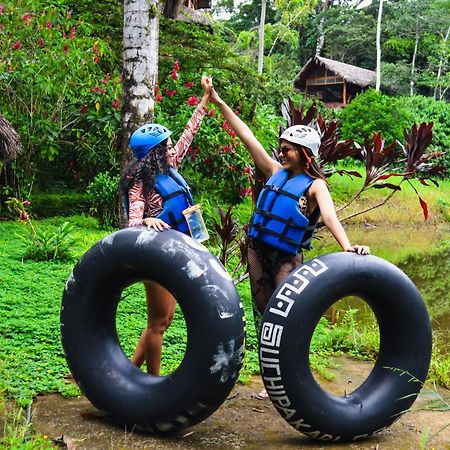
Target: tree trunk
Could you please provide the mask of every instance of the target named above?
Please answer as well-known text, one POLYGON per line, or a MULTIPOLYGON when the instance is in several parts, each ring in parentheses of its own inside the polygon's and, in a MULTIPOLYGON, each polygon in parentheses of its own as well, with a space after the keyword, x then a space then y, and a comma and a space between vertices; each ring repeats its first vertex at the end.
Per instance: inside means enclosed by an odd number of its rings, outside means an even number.
POLYGON ((165 2, 164 9, 164 15, 169 18, 172 19, 176 19, 177 16, 180 10, 180 9, 184 2, 184 0, 168 0, 165 2))
POLYGON ((261 74, 263 69, 264 47, 264 31, 266 11, 266 0, 262 0, 261 7, 261 13, 259 31, 259 39, 258 62, 258 73, 261 74))
MULTIPOLYGON (((129 146, 129 139, 135 129, 147 122, 153 121, 154 115, 154 91, 157 83, 159 40, 159 13, 157 0, 124 0, 123 54, 121 127, 118 137, 118 146, 121 156, 121 163, 122 169, 133 158, 129 146)), ((122 210, 122 202, 120 198, 120 227, 126 226, 125 217, 122 210)))
POLYGON ((376 41, 376 91, 380 91, 381 81, 381 32, 382 16, 383 0, 379 0, 379 7, 377 24, 376 41))
POLYGON ((146 122, 152 121, 154 116, 154 90, 157 82, 159 39, 159 21, 157 1, 153 0, 124 0, 123 58, 122 91, 122 105, 121 130, 119 140, 119 147, 121 151, 123 165, 131 159, 131 155, 128 145, 130 136, 135 129, 146 122))
POLYGON ((410 87, 410 96, 414 95, 414 84, 415 84, 414 80, 415 64, 418 48, 419 39, 418 24, 416 23, 415 44, 412 60, 411 65, 410 87))
MULTIPOLYGON (((434 99, 438 99, 438 90, 439 92, 439 100, 442 100, 443 97, 442 90, 439 84, 442 72, 442 69, 444 65, 445 59, 444 55, 442 55, 440 59, 439 64, 437 75, 436 83, 434 91, 434 99)), ((445 48, 448 39, 450 34, 450 24, 447 30, 447 32, 444 38, 443 39, 443 47, 445 48)), ((444 92, 446 92, 448 88, 449 87, 447 87, 444 92)))
MULTIPOLYGON (((320 56, 322 50, 324 45, 325 39, 325 33, 324 28, 325 22, 325 18, 323 15, 319 22, 318 29, 318 37, 316 47, 316 51, 315 55, 320 56)), ((330 0, 323 0, 322 5, 322 12, 328 11, 330 0)))

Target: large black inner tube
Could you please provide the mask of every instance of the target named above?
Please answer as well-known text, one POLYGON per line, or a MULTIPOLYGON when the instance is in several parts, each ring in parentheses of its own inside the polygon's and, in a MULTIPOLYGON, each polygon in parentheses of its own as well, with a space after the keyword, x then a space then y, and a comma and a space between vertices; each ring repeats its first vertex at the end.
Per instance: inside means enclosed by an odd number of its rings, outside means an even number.
POLYGON ((270 299, 263 318, 260 342, 260 367, 264 383, 273 404, 290 425, 312 438, 327 441, 348 441, 366 437, 387 427, 409 409, 420 390, 428 372, 431 354, 431 329, 429 317, 421 295, 408 277, 394 265, 374 256, 363 256, 350 253, 335 253, 322 256, 307 262, 289 274, 270 299), (334 396, 322 389, 313 377, 309 362, 309 351, 312 335, 319 320, 328 308, 341 299, 348 296, 356 296, 366 301, 375 314, 380 329, 380 344, 379 355, 369 376, 356 390, 342 397, 334 396))
POLYGON ((140 430, 152 432, 167 432, 191 426, 205 419, 223 403, 236 382, 244 355, 244 329, 243 308, 232 280, 218 260, 203 246, 191 238, 173 230, 158 232, 141 228, 130 228, 111 234, 93 246, 81 259, 74 269, 66 284, 61 307, 61 329, 62 343, 69 367, 80 388, 93 405, 117 422, 140 430), (115 322, 117 307, 123 290, 130 285, 143 280, 155 281, 170 291, 178 301, 185 318, 187 330, 187 346, 185 355, 179 367, 169 375, 160 377, 150 376, 133 365, 123 351, 118 340, 115 322))

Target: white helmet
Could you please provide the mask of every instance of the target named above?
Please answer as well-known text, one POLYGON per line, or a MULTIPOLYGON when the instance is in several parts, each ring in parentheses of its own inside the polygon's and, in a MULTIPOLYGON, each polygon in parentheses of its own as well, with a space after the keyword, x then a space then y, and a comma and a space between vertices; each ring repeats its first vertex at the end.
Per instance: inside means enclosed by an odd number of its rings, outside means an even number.
POLYGON ((310 127, 303 125, 295 125, 286 129, 282 134, 280 138, 289 142, 295 143, 310 149, 314 157, 317 157, 319 149, 321 143, 321 139, 317 131, 310 127))

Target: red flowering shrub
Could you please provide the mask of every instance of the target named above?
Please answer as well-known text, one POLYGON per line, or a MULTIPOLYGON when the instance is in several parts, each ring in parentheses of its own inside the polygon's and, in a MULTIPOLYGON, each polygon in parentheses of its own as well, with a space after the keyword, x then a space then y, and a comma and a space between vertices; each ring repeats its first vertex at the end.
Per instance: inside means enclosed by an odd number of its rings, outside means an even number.
POLYGON ((115 136, 119 126, 121 86, 118 73, 112 68, 108 68, 102 57, 111 53, 108 42, 96 36, 91 36, 91 27, 80 21, 62 6, 55 6, 36 11, 36 3, 31 0, 16 1, 10 0, 2 2, 0 16, 0 76, 3 80, 0 97, 0 110, 10 121, 20 134, 24 151, 9 172, 16 181, 10 183, 18 188, 14 195, 20 196, 21 183, 36 176, 38 182, 44 183, 58 173, 66 183, 85 184, 100 170, 110 168, 115 162, 115 136), (75 180, 68 168, 68 161, 74 161, 74 171, 79 174, 75 180))
MULTIPOLYGON (((225 203, 237 203, 250 193, 249 173, 250 157, 234 132, 212 106, 208 104, 208 109, 201 126, 184 160, 182 169, 193 188, 195 192, 207 190, 209 194, 215 194, 219 200, 225 203)), ((201 99, 202 93, 200 82, 200 76, 196 79, 186 79, 180 65, 176 60, 168 77, 161 84, 157 92, 165 92, 157 94, 156 121, 165 125, 173 131, 176 138, 180 137, 185 126, 201 99), (194 89, 197 95, 191 95, 194 89), (177 77, 172 76, 177 72, 177 77)))

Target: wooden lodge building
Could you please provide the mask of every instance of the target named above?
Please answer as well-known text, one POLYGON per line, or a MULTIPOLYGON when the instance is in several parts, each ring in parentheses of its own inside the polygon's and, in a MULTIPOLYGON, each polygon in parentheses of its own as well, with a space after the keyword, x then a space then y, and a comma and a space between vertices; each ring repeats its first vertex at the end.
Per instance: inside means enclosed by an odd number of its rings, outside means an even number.
POLYGON ((328 107, 335 108, 343 107, 355 97, 357 93, 364 91, 375 81, 376 73, 373 71, 319 56, 313 56, 306 64, 299 73, 294 82, 295 88, 319 99, 323 101, 328 107))

